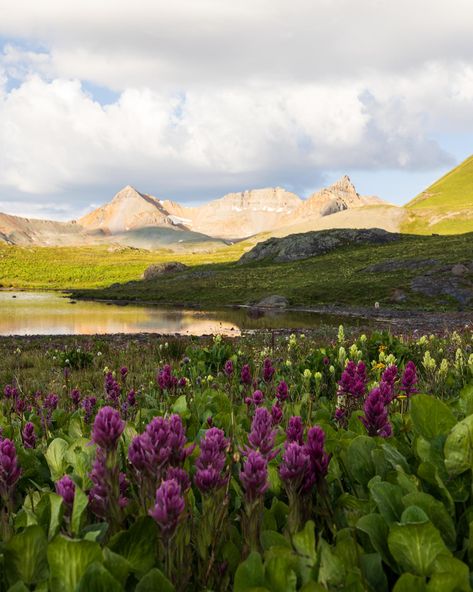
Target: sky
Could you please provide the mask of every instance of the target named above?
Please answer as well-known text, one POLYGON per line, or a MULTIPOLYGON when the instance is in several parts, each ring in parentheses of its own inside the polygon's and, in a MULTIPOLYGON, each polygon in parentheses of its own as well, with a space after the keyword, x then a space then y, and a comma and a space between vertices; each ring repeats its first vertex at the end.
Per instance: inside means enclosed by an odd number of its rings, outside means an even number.
POLYGON ((0 0, 0 211, 31 217, 73 219, 110 200, 127 183, 146 193, 191 204, 201 203, 233 191, 280 185, 305 197, 347 173, 361 194, 379 196, 393 203, 403 204, 473 152, 473 44, 471 40, 472 0, 210 0, 80 0, 15 0, 0 0))

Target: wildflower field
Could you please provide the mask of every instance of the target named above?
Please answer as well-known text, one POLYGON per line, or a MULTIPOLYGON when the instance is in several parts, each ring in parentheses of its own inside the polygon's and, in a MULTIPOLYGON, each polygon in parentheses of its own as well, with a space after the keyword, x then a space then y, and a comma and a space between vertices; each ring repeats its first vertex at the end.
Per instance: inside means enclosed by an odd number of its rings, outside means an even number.
POLYGON ((116 342, 102 338, 3 339, 0 343, 0 519, 0 591, 198 591, 277 592, 304 591, 470 591, 473 567, 473 334, 470 329, 442 335, 403 337, 384 332, 347 336, 342 328, 323 343, 305 335, 229 338, 122 338, 116 342))

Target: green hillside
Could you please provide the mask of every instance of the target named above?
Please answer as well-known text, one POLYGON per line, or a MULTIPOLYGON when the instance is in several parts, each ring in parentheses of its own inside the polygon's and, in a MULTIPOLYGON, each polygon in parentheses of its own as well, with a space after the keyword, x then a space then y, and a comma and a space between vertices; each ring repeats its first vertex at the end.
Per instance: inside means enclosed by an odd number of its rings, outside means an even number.
POLYGON ((407 215, 401 228, 404 232, 428 234, 432 233, 449 234, 469 232, 473 230, 473 156, 470 157, 450 171, 421 193, 405 206, 407 215))

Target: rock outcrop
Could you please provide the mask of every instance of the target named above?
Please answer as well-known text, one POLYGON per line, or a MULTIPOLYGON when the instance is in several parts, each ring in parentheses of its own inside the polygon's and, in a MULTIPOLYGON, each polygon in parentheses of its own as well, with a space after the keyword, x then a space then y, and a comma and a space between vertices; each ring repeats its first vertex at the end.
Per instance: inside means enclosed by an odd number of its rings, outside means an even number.
POLYGON ((400 235, 396 233, 390 233, 381 229, 334 229, 293 235, 282 238, 273 238, 258 244, 240 258, 239 263, 243 264, 265 260, 272 260, 276 262, 289 262, 325 254, 342 247, 363 244, 374 244, 379 245, 399 240, 400 235))

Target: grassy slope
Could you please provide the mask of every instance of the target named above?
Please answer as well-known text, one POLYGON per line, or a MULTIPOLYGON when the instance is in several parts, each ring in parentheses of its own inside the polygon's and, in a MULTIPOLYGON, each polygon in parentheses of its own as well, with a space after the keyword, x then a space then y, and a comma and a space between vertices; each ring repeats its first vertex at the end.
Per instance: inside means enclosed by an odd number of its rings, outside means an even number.
POLYGON ((371 273, 363 271, 369 265, 383 261, 417 258, 435 258, 442 264, 451 264, 473 260, 473 234, 447 237, 405 237, 399 242, 381 246, 361 246, 342 249, 323 256, 290 263, 279 263, 265 262, 242 265, 231 263, 197 267, 195 269, 216 272, 209 277, 180 279, 179 274, 164 277, 153 282, 136 282, 111 289, 77 293, 76 296, 115 299, 123 299, 169 303, 196 303, 209 306, 255 302, 266 296, 273 294, 285 295, 293 305, 339 304, 344 305, 372 305, 376 301, 392 305, 391 296, 394 289, 403 289, 410 296, 404 307, 456 307, 452 301, 432 301, 410 291, 409 280, 420 272, 414 270, 383 273, 371 273))
POLYGON ((211 253, 177 253, 164 250, 152 252, 138 249, 126 248, 111 250, 106 247, 89 246, 77 247, 24 247, 0 245, 0 286, 29 289, 101 288, 117 282, 125 282, 139 279, 149 264, 177 260, 190 265, 237 260, 243 252, 243 242, 211 253))
POLYGON ((447 234, 473 231, 473 156, 471 156, 434 183, 406 205, 408 216, 402 228, 404 232, 438 233, 447 234))

